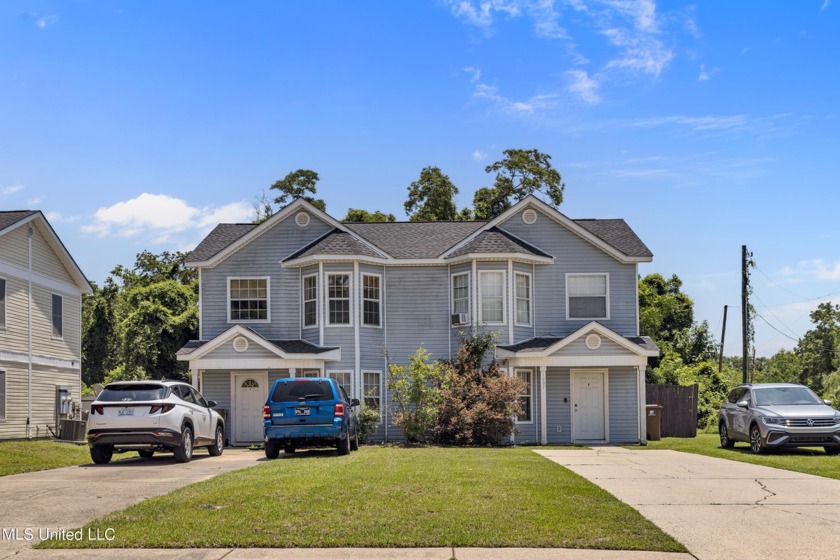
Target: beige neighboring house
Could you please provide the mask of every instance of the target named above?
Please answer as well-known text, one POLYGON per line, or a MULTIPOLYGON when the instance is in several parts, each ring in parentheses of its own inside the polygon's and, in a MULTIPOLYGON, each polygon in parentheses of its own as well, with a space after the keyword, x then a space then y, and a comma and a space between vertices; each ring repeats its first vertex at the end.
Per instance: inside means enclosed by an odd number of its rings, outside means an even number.
POLYGON ((81 270, 40 211, 0 211, 0 439, 43 438, 54 434, 58 420, 78 414, 81 398, 81 297, 93 291, 81 270))

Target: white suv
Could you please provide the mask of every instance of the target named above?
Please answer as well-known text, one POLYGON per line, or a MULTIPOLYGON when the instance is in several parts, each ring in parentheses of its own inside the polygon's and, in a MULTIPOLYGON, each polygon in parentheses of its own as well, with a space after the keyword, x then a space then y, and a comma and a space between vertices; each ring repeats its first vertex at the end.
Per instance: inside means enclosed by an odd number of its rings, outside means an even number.
POLYGON ((213 401, 207 402, 198 391, 186 383, 175 381, 129 381, 109 383, 91 405, 87 427, 87 439, 92 460, 97 464, 106 464, 111 460, 113 453, 135 450, 144 458, 150 458, 157 451, 172 451, 177 462, 189 462, 195 447, 207 447, 211 456, 221 455, 224 447, 224 422, 220 414, 212 408, 217 404, 213 401))

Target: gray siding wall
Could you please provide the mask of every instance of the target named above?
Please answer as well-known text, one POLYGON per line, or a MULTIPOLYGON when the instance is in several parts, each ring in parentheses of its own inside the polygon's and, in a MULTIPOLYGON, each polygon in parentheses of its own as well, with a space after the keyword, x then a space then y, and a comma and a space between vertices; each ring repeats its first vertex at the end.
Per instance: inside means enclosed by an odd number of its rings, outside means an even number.
POLYGON ((570 368, 564 368, 548 367, 546 373, 547 405, 547 438, 549 444, 567 444, 571 442, 570 382, 570 368))
POLYGON ((219 335, 231 326, 227 321, 227 278, 240 276, 270 277, 270 323, 243 323, 269 339, 296 339, 300 337, 300 273, 298 269, 281 268, 280 261, 333 228, 313 215, 308 226, 303 228, 296 226, 293 215, 287 218, 215 267, 202 269, 202 339, 207 340, 219 335))
POLYGON ((611 442, 618 443, 638 442, 638 427, 639 419, 638 394, 635 369, 614 367, 609 369, 609 426, 611 442))
POLYGON ((448 266, 429 266, 427 267, 392 267, 388 269, 386 283, 387 330, 388 348, 391 361, 395 363, 406 364, 410 355, 421 345, 432 354, 432 359, 446 359, 449 354, 449 339, 448 266))
POLYGON ((595 351, 588 349, 585 344, 585 340, 586 336, 583 336, 557 352, 558 355, 571 356, 588 356, 596 353, 600 356, 629 356, 634 354, 623 347, 601 336, 601 346, 595 351))
POLYGON ((590 321, 566 320, 565 273, 609 273, 610 320, 598 321, 624 336, 637 336, 636 267, 632 264, 622 264, 590 243, 538 211, 536 223, 529 225, 523 223, 520 212, 503 222, 499 227, 551 254, 555 259, 554 264, 537 266, 534 280, 537 304, 536 331, 538 335, 550 332, 562 336, 568 335, 590 321))
MULTIPOLYGON (((35 438, 51 437, 47 425, 55 429, 55 391, 57 386, 69 386, 71 390, 71 399, 78 404, 81 400, 79 375, 77 371, 48 368, 35 365, 32 371, 32 403, 31 436, 35 438)), ((0 362, 0 371, 6 372, 6 411, 5 420, 0 420, 0 439, 13 439, 26 437, 26 421, 28 410, 28 365, 9 362, 0 362)))
POLYGON ((226 424, 226 440, 231 440, 231 428, 233 421, 231 417, 232 411, 231 378, 229 371, 208 371, 203 371, 201 391, 206 400, 213 400, 217 402, 217 410, 223 409, 227 411, 228 418, 226 424))

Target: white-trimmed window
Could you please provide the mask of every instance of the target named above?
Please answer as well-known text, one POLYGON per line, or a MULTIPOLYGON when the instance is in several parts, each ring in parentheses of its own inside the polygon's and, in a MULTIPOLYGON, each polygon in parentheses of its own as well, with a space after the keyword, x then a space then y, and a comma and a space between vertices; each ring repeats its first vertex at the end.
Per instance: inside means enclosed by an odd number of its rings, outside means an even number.
POLYGON ((451 275, 452 297, 452 314, 465 314, 469 316, 470 312, 470 272, 451 275))
POLYGON ((364 274, 362 276, 363 294, 363 308, 362 312, 363 318, 363 324, 369 326, 381 326, 381 279, 380 275, 364 274))
POLYGON ((6 395, 7 391, 6 374, 6 370, 0 370, 0 421, 6 421, 6 395))
POLYGON ((566 274, 567 312, 567 319, 581 319, 586 320, 609 319, 609 275, 605 273, 595 274, 566 274))
POLYGON ((531 301, 532 295, 531 275, 526 273, 520 273, 518 272, 514 274, 515 278, 515 321, 516 325, 531 326, 531 310, 532 306, 531 301))
POLYGON ((533 370, 527 369, 515 369, 515 375, 526 383, 526 387, 523 393, 518 396, 523 410, 522 414, 516 417, 516 423, 533 423, 533 405, 534 401, 533 394, 533 370))
POLYGON ((63 296, 56 294, 52 294, 51 313, 52 337, 58 339, 63 338, 63 296))
POLYGON ((377 371, 365 371, 363 374, 363 398, 365 406, 373 408, 377 410, 381 410, 381 396, 382 392, 381 383, 381 372, 377 371))
POLYGON ((303 327, 315 327, 318 323, 318 278, 317 274, 313 274, 302 277, 302 284, 303 314, 303 327))
POLYGON ((239 277, 237 278, 229 278, 228 283, 228 318, 229 322, 269 322, 269 277, 239 277))
POLYGON ((505 272, 501 271, 479 271, 480 322, 488 324, 500 324, 505 322, 505 272))
POLYGON ((0 277, 0 329, 6 329, 6 280, 0 277))
POLYGON ((339 383, 344 388, 348 395, 352 395, 352 371, 327 371, 327 377, 333 379, 339 383))
POLYGON ((304 368, 306 369, 299 370, 296 374, 296 377, 305 378, 314 378, 321 377, 321 373, 319 369, 304 368))
POLYGON ((351 291, 349 274, 328 274, 328 325, 351 325, 351 312, 350 297, 351 291))

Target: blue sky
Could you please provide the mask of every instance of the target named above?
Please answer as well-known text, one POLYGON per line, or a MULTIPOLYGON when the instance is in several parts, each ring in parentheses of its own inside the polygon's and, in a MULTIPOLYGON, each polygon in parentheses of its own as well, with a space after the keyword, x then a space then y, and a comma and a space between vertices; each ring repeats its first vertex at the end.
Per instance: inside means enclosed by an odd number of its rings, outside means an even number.
POLYGON ((483 170, 507 148, 536 148, 551 155, 567 186, 561 211, 573 218, 624 217, 656 254, 640 273, 678 274, 696 303, 696 315, 719 334, 723 304, 730 304, 726 353, 739 354, 740 246, 746 243, 756 257, 754 305, 775 330, 759 319, 756 339, 759 356, 789 347, 809 328, 808 312, 820 302, 840 298, 838 123, 840 28, 837 7, 829 1, 767 2, 540 1, 496 0, 380 3, 62 2, 0 2, 0 208, 41 208, 89 277, 100 282, 116 264, 131 264, 137 251, 189 250, 219 221, 250 221, 254 199, 290 170, 309 167, 321 175, 318 194, 339 219, 351 206, 403 215, 407 186, 427 164, 441 167, 460 189, 460 207, 470 204, 474 190, 493 181, 483 170))

